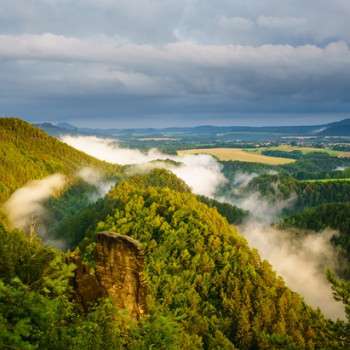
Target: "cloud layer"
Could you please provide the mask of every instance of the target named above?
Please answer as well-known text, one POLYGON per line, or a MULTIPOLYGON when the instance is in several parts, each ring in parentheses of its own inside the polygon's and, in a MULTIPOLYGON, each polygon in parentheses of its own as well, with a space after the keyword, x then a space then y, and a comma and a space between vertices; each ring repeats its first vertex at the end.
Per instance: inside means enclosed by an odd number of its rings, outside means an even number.
POLYGON ((224 0, 218 4, 208 0, 153 1, 143 0, 133 3, 127 1, 17 0, 3 0, 0 12, 0 77, 3 83, 0 92, 0 100, 4 114, 19 114, 38 119, 60 119, 75 120, 90 119, 90 124, 109 120, 113 125, 146 126, 144 118, 188 115, 187 121, 210 116, 215 122, 215 117, 231 117, 236 113, 348 112, 349 108, 350 74, 350 25, 347 19, 350 14, 350 3, 344 0, 327 1, 323 0, 298 1, 250 0, 241 4, 224 0), (75 13, 85 13, 78 20, 75 13))

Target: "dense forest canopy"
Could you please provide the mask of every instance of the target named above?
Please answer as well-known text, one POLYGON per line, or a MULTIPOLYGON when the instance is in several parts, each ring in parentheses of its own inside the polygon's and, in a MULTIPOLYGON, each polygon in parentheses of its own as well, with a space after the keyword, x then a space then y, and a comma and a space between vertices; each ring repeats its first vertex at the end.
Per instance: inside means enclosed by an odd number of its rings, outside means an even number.
MULTIPOLYGON (((262 260, 256 250, 250 248, 235 226, 248 218, 248 212, 230 204, 193 194, 184 182, 168 171, 157 168, 145 174, 129 176, 119 167, 99 161, 73 149, 24 122, 16 119, 0 119, 0 203, 29 180, 38 179, 57 172, 73 176, 84 165, 102 170, 114 179, 116 183, 106 196, 96 196, 96 187, 81 180, 73 179, 61 194, 42 203, 49 214, 45 219, 49 236, 64 240, 70 250, 63 251, 46 245, 35 232, 26 233, 0 225, 0 348, 10 349, 169 349, 344 349, 350 346, 348 322, 327 320, 320 311, 309 307, 301 296, 289 289, 267 261, 262 260), (144 278, 147 283, 147 314, 139 320, 132 319, 127 311, 116 308, 109 298, 100 298, 85 310, 76 298, 72 279, 76 270, 75 256, 81 257, 91 276, 95 274, 94 257, 97 235, 101 230, 129 236, 140 242, 144 250, 145 262, 144 278)), ((300 215, 287 218, 284 224, 308 228, 319 230, 328 225, 341 231, 340 243, 346 247, 348 206, 341 203, 331 205, 327 203, 350 201, 348 183, 343 181, 319 182, 303 181, 298 163, 306 160, 303 156, 288 168, 226 162, 223 170, 229 182, 221 191, 240 196, 256 191, 272 202, 296 193, 298 198, 293 210, 285 215, 300 215), (236 193, 231 192, 237 172, 255 172, 255 176, 236 193), (302 212, 311 206, 320 206, 319 211, 302 212)), ((328 273, 336 298, 347 306, 346 312, 349 318, 349 284, 328 273)), ((321 172, 317 165, 321 159, 338 167, 338 161, 316 156, 306 159, 311 164, 308 171, 317 179, 321 172)))
POLYGON ((291 292, 275 274, 268 263, 261 260, 256 252, 249 249, 244 239, 216 211, 199 202, 194 195, 187 193, 180 193, 167 188, 137 187, 127 181, 120 184, 108 194, 116 201, 115 209, 106 219, 97 225, 97 230, 110 230, 120 233, 130 235, 144 244, 146 253, 146 275, 151 291, 151 303, 155 308, 181 316, 184 329, 188 335, 200 339, 203 347, 207 349, 220 348, 231 348, 234 343, 239 349, 260 348, 312 348, 322 343, 331 345, 332 341, 326 333, 327 323, 319 313, 310 309, 297 294, 291 292))

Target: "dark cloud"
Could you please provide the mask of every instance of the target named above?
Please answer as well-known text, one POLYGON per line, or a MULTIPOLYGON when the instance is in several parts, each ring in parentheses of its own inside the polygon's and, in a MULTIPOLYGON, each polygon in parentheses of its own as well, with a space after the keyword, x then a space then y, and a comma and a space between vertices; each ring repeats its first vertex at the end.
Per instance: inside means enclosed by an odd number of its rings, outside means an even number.
POLYGON ((0 101, 3 114, 21 115, 33 119, 52 119, 81 120, 85 118, 111 120, 116 124, 124 124, 124 119, 135 121, 154 117, 167 120, 167 116, 186 116, 185 121, 201 122, 209 118, 220 120, 234 115, 250 113, 332 113, 349 111, 350 89, 350 23, 347 19, 350 14, 350 2, 343 0, 314 0, 306 1, 249 0, 240 3, 224 0, 219 2, 190 0, 142 0, 135 2, 123 0, 3 0, 0 9, 0 101))

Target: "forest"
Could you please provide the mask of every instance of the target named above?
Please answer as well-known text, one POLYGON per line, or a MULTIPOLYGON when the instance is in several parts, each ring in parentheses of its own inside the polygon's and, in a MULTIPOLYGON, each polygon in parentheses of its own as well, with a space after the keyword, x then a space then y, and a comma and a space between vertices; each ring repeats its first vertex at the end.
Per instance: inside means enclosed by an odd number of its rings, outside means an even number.
MULTIPOLYGON (((15 229, 4 214, 0 226, 0 348, 7 349, 217 349, 345 349, 350 347, 350 283, 329 271, 328 278, 336 299, 345 306, 346 316, 345 320, 330 320, 320 310, 310 307, 299 294, 291 290, 268 262, 260 257, 259 252, 249 246, 237 227, 247 219, 249 212, 237 206, 193 193, 185 182, 166 169, 154 169, 146 173, 130 175, 123 167, 99 161, 76 150, 26 123, 16 119, 0 119, 0 183, 2 187, 0 202, 5 202, 13 192, 30 180, 37 180, 60 171, 70 179, 63 190, 43 202, 46 215, 41 224, 47 227, 47 236, 65 241, 63 250, 49 245, 40 232, 15 229), (113 232, 138 240, 144 252, 144 266, 143 277, 147 286, 147 313, 139 319, 132 318, 127 311, 116 307, 107 296, 83 307, 77 298, 73 281, 77 268, 74 258, 80 256, 89 277, 96 275, 96 236, 103 231, 113 232), (97 187, 76 176, 78 169, 86 166, 97 168, 103 175, 102 179, 113 183, 106 193, 97 195, 97 187)), ((283 214, 283 225, 319 231, 328 226, 341 231, 334 243, 349 250, 349 235, 348 224, 350 182, 304 182, 299 169, 308 169, 305 173, 320 174, 319 155, 313 158, 301 159, 291 165, 271 168, 266 165, 223 163, 223 173, 232 180, 237 172, 248 171, 258 174, 232 196, 243 197, 247 193, 257 191, 273 202, 297 194, 296 203, 283 214), (297 165, 298 161, 310 163, 309 167, 297 165)), ((230 181, 221 188, 222 193, 228 193, 236 184, 230 181)), ((344 161, 335 159, 333 166, 340 166, 344 161)), ((325 164, 331 161, 322 154, 325 164)))

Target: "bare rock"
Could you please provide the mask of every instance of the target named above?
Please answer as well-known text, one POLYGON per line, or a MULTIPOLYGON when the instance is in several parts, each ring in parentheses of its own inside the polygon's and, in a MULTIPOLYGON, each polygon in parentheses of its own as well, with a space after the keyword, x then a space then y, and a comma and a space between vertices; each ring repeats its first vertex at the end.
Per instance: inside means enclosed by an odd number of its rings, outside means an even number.
POLYGON ((85 308, 100 297, 109 296, 116 307, 128 310, 133 317, 138 318, 142 316, 146 311, 146 286, 143 278, 144 260, 143 250, 139 242, 129 237, 110 232, 102 232, 97 234, 96 238, 95 259, 95 272, 91 273, 89 268, 83 264, 80 258, 75 258, 74 262, 77 266, 74 279, 74 285, 77 296, 80 301, 85 308))

